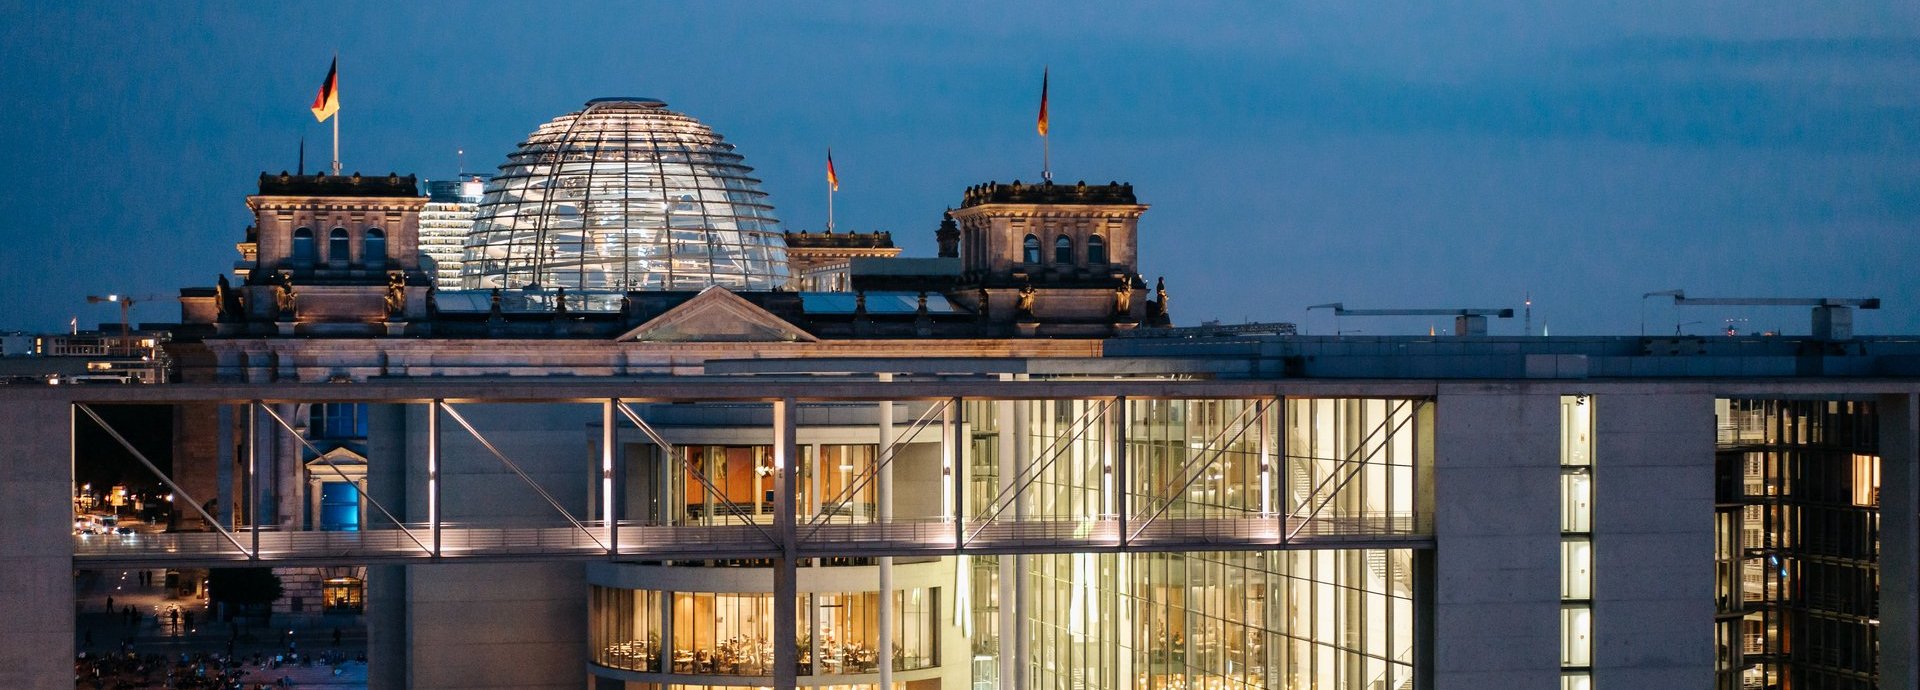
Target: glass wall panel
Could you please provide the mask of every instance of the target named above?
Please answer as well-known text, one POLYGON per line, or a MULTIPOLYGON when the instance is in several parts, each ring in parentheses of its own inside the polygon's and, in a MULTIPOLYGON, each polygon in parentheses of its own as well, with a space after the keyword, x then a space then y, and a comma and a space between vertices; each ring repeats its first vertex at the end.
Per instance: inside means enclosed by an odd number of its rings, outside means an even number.
POLYGON ((625 670, 650 672, 659 670, 660 654, 661 597, 660 592, 593 586, 590 592, 590 646, 595 664, 625 670))
POLYGON ((1028 556, 1030 666, 1035 688, 1401 688, 1412 679, 1413 639, 1410 550, 1299 551, 1138 554, 1072 554, 1028 556))

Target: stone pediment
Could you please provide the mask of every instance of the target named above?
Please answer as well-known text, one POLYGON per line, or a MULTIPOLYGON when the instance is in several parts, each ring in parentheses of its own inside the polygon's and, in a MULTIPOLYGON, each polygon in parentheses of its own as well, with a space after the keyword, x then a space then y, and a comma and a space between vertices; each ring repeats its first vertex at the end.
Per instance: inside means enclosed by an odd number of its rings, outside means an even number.
POLYGON ((325 471, 330 462, 332 466, 346 468, 357 466, 364 468, 368 463, 366 458, 346 448, 342 447, 332 450, 307 462, 309 468, 318 467, 325 471))
POLYGON ((694 297, 616 338, 618 342, 639 341, 646 342, 817 342, 817 338, 786 321, 722 287, 713 285, 694 297))

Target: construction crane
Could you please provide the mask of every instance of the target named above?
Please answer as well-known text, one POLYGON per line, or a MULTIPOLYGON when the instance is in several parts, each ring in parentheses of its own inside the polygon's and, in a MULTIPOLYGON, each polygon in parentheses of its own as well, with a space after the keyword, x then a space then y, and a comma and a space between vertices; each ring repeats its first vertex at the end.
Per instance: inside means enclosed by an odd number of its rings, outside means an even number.
POLYGON ((1648 297, 1657 294, 1673 296, 1675 306, 1812 306, 1812 337, 1824 340, 1846 340, 1852 338, 1853 308, 1876 310, 1880 308, 1881 300, 1877 298, 1691 298, 1686 296, 1684 290, 1673 290, 1660 293, 1649 293, 1648 297))
POLYGON ((1315 309, 1331 309, 1335 317, 1350 316, 1451 316, 1455 317, 1454 335, 1458 336, 1487 335, 1487 317, 1512 318, 1515 312, 1512 308, 1496 309, 1347 309, 1342 302, 1308 306, 1307 311, 1315 309))
POLYGON ((130 334, 130 309, 137 303, 153 301, 160 297, 152 295, 137 297, 115 294, 111 294, 104 296, 91 295, 87 297, 88 304, 97 304, 110 302, 120 304, 120 347, 130 354, 133 350, 130 334))

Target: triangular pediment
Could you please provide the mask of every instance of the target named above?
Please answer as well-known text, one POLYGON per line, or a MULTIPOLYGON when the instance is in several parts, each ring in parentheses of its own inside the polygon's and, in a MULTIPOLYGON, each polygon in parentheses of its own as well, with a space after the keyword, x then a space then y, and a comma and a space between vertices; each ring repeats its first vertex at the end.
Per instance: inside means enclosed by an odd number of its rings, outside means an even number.
POLYGON ((723 287, 713 285, 694 297, 618 337, 615 341, 678 342, 817 342, 817 338, 723 287))
POLYGON ((354 466, 364 467, 368 462, 365 457, 344 447, 340 447, 332 450, 308 462, 308 467, 327 468, 330 462, 332 466, 344 468, 354 466))

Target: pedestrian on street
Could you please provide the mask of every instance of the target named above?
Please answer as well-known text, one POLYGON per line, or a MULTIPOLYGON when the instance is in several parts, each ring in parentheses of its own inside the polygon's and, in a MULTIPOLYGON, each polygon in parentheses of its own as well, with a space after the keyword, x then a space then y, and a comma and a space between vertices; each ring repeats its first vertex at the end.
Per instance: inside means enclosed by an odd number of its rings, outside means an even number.
POLYGON ((106 608, 110 613, 114 608, 114 600, 113 596, 109 595, 106 600, 106 608))

